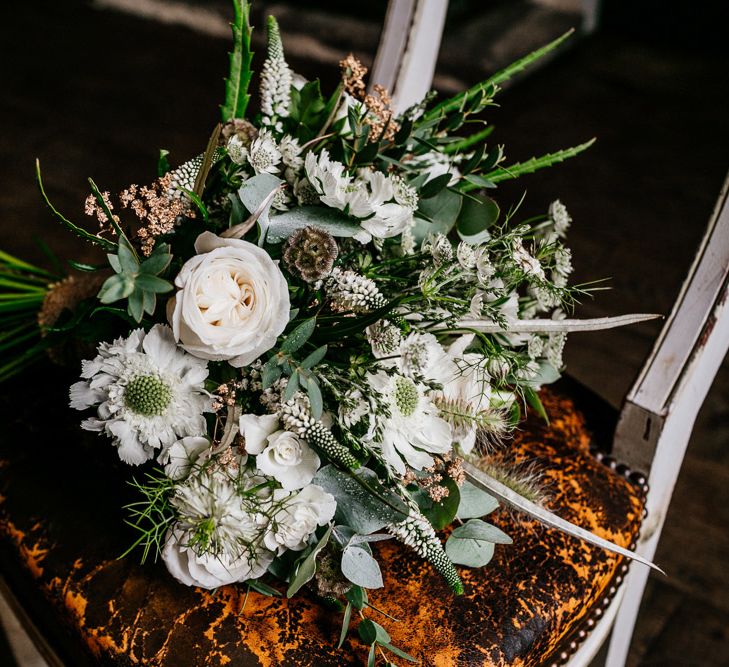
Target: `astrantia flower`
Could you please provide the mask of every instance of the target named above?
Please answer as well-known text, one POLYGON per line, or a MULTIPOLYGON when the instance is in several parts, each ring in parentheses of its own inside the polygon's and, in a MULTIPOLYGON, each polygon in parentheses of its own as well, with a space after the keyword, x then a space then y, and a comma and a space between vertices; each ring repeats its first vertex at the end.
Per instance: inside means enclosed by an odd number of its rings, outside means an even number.
POLYGON ((267 130, 262 130, 249 146, 245 146, 238 136, 234 136, 228 141, 227 148, 229 155, 234 162, 241 164, 248 162, 256 174, 267 173, 273 174, 278 173, 282 155, 271 133, 267 130))
POLYGON ((368 375, 369 384, 387 407, 389 415, 381 414, 377 415, 381 423, 382 437, 380 445, 382 455, 386 462, 400 475, 405 475, 406 465, 416 470, 430 467, 434 461, 430 453, 447 453, 451 448, 451 426, 439 416, 437 408, 426 394, 426 387, 406 377, 399 375, 389 375, 383 372, 368 375))
POLYGON ((538 259, 532 256, 524 247, 521 239, 515 239, 513 247, 513 260, 524 274, 540 279, 544 279, 544 271, 538 259))
POLYGON ((111 343, 100 343, 96 359, 83 362, 81 377, 85 379, 70 388, 70 406, 81 410, 97 405, 97 417, 87 419, 82 422, 82 427, 87 430, 103 432, 112 438, 121 459, 129 464, 138 465, 152 458, 155 451, 168 447, 182 437, 205 435, 207 428, 202 412, 211 410, 211 397, 204 389, 204 382, 208 374, 206 362, 187 354, 176 345, 171 328, 156 324, 147 334, 141 329, 134 330, 128 338, 120 338, 111 343))

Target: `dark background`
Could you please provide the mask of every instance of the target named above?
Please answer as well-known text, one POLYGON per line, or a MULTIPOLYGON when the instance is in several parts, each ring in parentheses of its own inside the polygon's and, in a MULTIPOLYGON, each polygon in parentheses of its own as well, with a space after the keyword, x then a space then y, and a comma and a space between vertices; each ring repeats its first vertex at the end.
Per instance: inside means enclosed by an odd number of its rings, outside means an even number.
MULTIPOLYGON (((492 140, 504 144, 511 160, 519 160, 598 137, 590 152, 558 167, 501 187, 497 195, 504 209, 527 191, 524 212, 541 211, 558 196, 575 217, 570 236, 578 282, 611 276, 610 289, 581 305, 578 315, 593 316, 634 311, 668 313, 729 167, 729 107, 727 25, 720 2, 603 2, 601 29, 595 34, 577 39, 565 53, 505 90, 491 116, 497 128, 492 140)), ((174 165, 202 151, 222 100, 228 46, 223 17, 228 15, 227 2, 178 2, 196 15, 201 32, 154 17, 117 12, 101 1, 17 3, 5 8, 0 34, 3 91, 0 110, 0 247, 33 261, 46 261, 33 239, 40 235, 63 258, 92 259, 88 249, 76 243, 45 211, 34 184, 33 159, 40 157, 50 197, 69 218, 82 221, 87 175, 112 192, 154 179, 158 148, 168 148, 174 165)), ((729 372, 722 368, 700 418, 682 471, 657 558, 670 576, 650 579, 629 665, 729 665, 729 534, 729 372)), ((461 89, 581 21, 575 13, 524 1, 496 2, 452 1, 435 84, 447 93, 461 89)), ((279 16, 291 64, 305 76, 333 85, 337 77, 336 60, 351 49, 368 63, 377 47, 385 3, 299 2, 256 2, 253 22, 259 26, 268 10, 279 16)), ((618 407, 659 330, 654 323, 617 331, 572 336, 567 351, 568 371, 618 407)))

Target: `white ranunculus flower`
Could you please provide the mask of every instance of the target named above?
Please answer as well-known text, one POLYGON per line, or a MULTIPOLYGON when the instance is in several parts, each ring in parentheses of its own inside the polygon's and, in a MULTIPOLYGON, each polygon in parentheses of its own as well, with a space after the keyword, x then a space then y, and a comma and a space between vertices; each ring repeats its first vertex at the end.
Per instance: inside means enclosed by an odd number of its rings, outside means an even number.
POLYGON ((256 463, 259 471, 277 480, 285 490, 295 490, 303 488, 311 482, 320 465, 320 460, 318 456, 305 441, 301 440, 296 434, 288 431, 280 430, 267 437, 268 446, 256 457, 256 463))
POLYGON ((278 416, 275 414, 257 415, 251 414, 246 414, 241 416, 239 421, 240 431, 245 440, 245 449, 248 454, 258 455, 265 449, 268 444, 267 437, 280 429, 278 416))
POLYGON ((197 436, 189 436, 176 441, 164 451, 160 458, 167 461, 164 469, 166 476, 173 480, 182 480, 189 474, 192 468, 204 452, 211 451, 211 445, 210 441, 207 437, 197 436))
POLYGON ((274 491, 273 504, 281 503, 280 509, 276 512, 268 526, 268 531, 264 537, 264 543, 267 548, 280 554, 287 549, 301 551, 306 547, 309 537, 314 533, 318 526, 322 526, 332 521, 336 508, 336 501, 333 495, 326 492, 319 486, 311 484, 292 496, 282 488, 274 491))
POLYGON ((194 246, 198 254, 185 263, 175 280, 178 291, 168 304, 168 316, 176 338, 185 350, 200 358, 217 361, 226 360, 235 368, 248 365, 273 346, 289 321, 290 305, 287 282, 278 267, 265 250, 243 240, 222 238, 205 231, 197 240, 194 246))
POLYGON ((258 550, 254 553, 234 556, 224 552, 219 554, 209 553, 199 555, 189 546, 192 536, 189 532, 179 529, 175 529, 168 532, 161 556, 168 570, 177 581, 188 586, 196 586, 207 589, 214 589, 224 585, 258 578, 264 574, 274 558, 274 554, 270 551, 263 549, 258 550))

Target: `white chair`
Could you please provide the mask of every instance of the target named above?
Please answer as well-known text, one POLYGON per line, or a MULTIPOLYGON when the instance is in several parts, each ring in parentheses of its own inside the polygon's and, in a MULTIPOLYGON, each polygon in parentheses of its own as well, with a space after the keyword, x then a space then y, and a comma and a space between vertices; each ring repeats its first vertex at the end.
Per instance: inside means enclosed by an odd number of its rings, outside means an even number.
MULTIPOLYGON (((626 397, 614 437, 612 458, 646 475, 649 490, 646 504, 647 516, 642 526, 636 552, 649 559, 654 556, 674 488, 697 414, 729 347, 729 309, 726 304, 729 293, 729 178, 722 191, 703 240, 677 300, 638 378, 626 397)), ((448 0, 390 0, 371 81, 386 86, 391 92, 395 109, 400 112, 419 100, 430 90, 445 22, 448 0)), ((606 663, 607 667, 620 667, 625 664, 641 600, 648 576, 648 568, 637 565, 632 568, 606 612, 574 653, 562 656, 568 665, 581 666, 591 662, 612 630, 606 663)), ((594 25, 598 2, 584 2, 585 30, 591 30, 594 25)))

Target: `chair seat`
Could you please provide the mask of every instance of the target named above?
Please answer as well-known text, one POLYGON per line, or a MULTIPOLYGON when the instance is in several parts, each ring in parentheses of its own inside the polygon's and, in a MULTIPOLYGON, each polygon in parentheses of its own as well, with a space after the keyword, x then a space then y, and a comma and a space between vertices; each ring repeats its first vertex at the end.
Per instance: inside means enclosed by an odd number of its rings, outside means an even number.
MULTIPOLYGON (((3 427, 0 445, 0 555, 7 582, 37 627, 67 664, 138 665, 180 667, 272 665, 279 666, 366 664, 366 651, 353 630, 342 651, 335 648, 343 616, 307 597, 273 598, 247 591, 245 586, 228 586, 212 592, 184 587, 170 577, 161 563, 138 564, 136 556, 118 559, 134 537, 124 525, 121 506, 133 498, 128 485, 129 469, 120 465, 107 441, 81 432, 64 396, 71 379, 56 369, 40 367, 5 387, 0 405, 3 427)), ((455 598, 436 573, 410 551, 391 540, 378 545, 386 589, 371 592, 369 602, 401 622, 367 613, 387 627, 395 645, 409 652, 425 665, 550 665, 575 648, 605 606, 627 568, 622 558, 500 509, 488 518, 514 538, 514 545, 498 546, 492 563, 481 569, 460 568, 466 593, 455 598)), ((551 422, 549 426, 531 416, 522 426, 508 449, 517 460, 533 462, 544 472, 554 507, 564 517, 627 548, 637 537, 643 510, 640 490, 589 453, 594 432, 606 434, 605 406, 583 410, 575 406, 586 401, 585 391, 569 383, 541 392, 551 422)))

